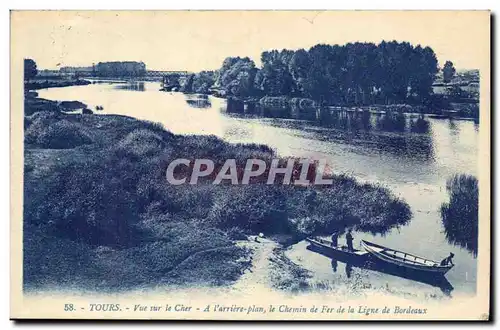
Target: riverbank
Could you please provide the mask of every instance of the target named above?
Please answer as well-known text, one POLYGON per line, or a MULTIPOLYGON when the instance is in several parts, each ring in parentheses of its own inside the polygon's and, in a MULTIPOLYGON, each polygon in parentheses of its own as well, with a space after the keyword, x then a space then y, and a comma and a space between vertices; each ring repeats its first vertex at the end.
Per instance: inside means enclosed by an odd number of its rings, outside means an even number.
MULTIPOLYGON (((256 184, 241 186, 203 184, 170 186, 164 176, 165 166, 175 158, 211 158, 219 167, 229 158, 234 158, 240 166, 250 157, 268 161, 276 156, 270 148, 262 145, 229 144, 213 136, 192 136, 174 135, 157 124, 117 115, 65 114, 58 102, 33 98, 26 102, 25 137, 24 280, 25 289, 39 289, 53 285, 71 287, 121 290, 170 283, 181 285, 203 284, 220 286, 232 284, 253 265, 247 258, 254 253, 237 242, 261 232, 268 236, 285 233, 296 241, 310 234, 322 234, 352 226, 361 231, 382 232, 409 222, 411 214, 408 205, 385 188, 375 185, 361 184, 346 176, 333 176, 334 185, 319 188, 311 187, 256 184)), ((295 270, 283 260, 285 269, 295 270)))
POLYGON ((25 90, 35 90, 49 88, 65 87, 72 86, 90 85, 92 82, 87 80, 81 79, 73 79, 69 80, 55 79, 51 80, 45 79, 37 80, 36 78, 25 83, 25 90))
MULTIPOLYGON (((333 120, 345 119, 350 118, 359 119, 366 114, 385 115, 397 125, 398 115, 406 114, 425 115, 432 115, 436 118, 457 119, 462 119, 479 121, 479 102, 468 99, 466 103, 452 98, 448 99, 439 98, 439 102, 427 104, 382 104, 360 105, 320 105, 315 101, 308 98, 284 96, 244 97, 229 96, 216 92, 204 94, 194 94, 206 97, 209 95, 227 100, 227 112, 239 114, 256 114, 264 117, 287 118, 313 120, 318 121, 323 124, 329 124, 333 120)), ((191 96, 194 93, 184 93, 191 96)))

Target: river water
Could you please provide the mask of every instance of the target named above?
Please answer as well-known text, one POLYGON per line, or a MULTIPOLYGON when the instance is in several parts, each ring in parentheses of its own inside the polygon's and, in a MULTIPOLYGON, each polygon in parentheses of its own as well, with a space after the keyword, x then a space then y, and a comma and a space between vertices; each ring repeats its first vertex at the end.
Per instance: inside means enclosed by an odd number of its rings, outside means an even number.
MULTIPOLYGON (((378 183, 389 188, 409 203, 413 216, 409 224, 398 229, 394 229, 384 236, 358 232, 354 233, 356 248, 362 239, 430 258, 439 261, 453 251, 456 266, 445 276, 453 288, 451 296, 476 294, 476 284, 477 260, 470 252, 447 242, 439 213, 440 205, 449 199, 445 188, 447 178, 457 173, 478 175, 478 154, 479 126, 471 121, 426 118, 430 125, 429 134, 385 134, 383 140, 343 139, 333 130, 317 126, 310 122, 287 119, 253 118, 230 115, 224 112, 225 100, 212 97, 196 100, 180 93, 159 92, 160 83, 147 82, 130 84, 105 83, 39 90, 40 97, 53 100, 76 100, 84 102, 92 109, 99 105, 104 107, 103 114, 119 114, 162 123, 165 128, 177 134, 213 134, 231 142, 262 143, 274 148, 279 155, 326 159, 335 172, 349 174, 362 181, 378 183)), ((449 290, 387 274, 348 266, 341 262, 335 263, 330 259, 307 249, 307 242, 301 242, 289 248, 286 253, 291 260, 312 271, 314 280, 324 285, 380 288, 408 295, 430 297, 448 295, 449 290)))

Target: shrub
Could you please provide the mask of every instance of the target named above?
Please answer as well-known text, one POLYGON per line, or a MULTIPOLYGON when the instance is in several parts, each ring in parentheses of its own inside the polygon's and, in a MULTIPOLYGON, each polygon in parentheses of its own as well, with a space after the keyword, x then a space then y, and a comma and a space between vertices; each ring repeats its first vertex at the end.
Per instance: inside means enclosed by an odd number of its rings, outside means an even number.
POLYGON ((82 145, 92 143, 92 140, 82 127, 66 120, 53 121, 54 115, 45 114, 47 115, 40 115, 35 118, 25 132, 25 141, 28 143, 34 143, 43 148, 58 149, 62 149, 73 148, 82 145))
POLYGON ((59 103, 59 105, 63 111, 71 111, 81 109, 86 109, 87 107, 87 105, 86 104, 79 101, 63 101, 59 103))
POLYGON ((123 139, 119 142, 117 146, 117 150, 124 152, 126 154, 137 156, 150 156, 158 153, 164 148, 165 144, 162 139, 162 137, 155 133, 149 130, 145 129, 137 129, 130 133, 123 139))
POLYGON ((222 186, 221 193, 216 199, 207 219, 210 224, 220 228, 230 228, 236 226, 253 232, 274 233, 287 232, 288 230, 286 203, 286 198, 282 192, 281 186, 273 186, 261 184, 253 184, 255 185, 235 186, 222 186))
POLYGON ((24 113, 26 116, 31 115, 37 112, 60 112, 60 108, 57 103, 58 102, 43 99, 26 96, 24 102, 24 113))

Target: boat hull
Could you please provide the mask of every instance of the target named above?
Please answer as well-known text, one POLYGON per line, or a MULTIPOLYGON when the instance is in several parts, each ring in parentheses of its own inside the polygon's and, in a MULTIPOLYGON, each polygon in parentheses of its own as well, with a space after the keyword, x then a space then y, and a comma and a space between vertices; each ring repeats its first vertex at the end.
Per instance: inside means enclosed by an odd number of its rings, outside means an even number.
POLYGON ((409 254, 401 251, 392 250, 376 244, 362 240, 361 243, 365 250, 378 259, 396 266, 409 269, 416 271, 432 274, 439 274, 443 275, 447 273, 454 265, 444 266, 440 266, 437 262, 433 261, 420 257, 409 254), (425 260, 430 264, 428 265, 419 264, 410 260, 406 260, 399 258, 394 257, 384 252, 381 252, 380 249, 385 249, 413 257, 412 258, 425 260), (430 265, 431 262, 434 265, 430 265))
POLYGON ((350 260, 362 261, 367 260, 370 256, 369 252, 358 250, 350 251, 346 248, 342 247, 336 247, 332 246, 330 241, 318 238, 305 238, 311 245, 310 245, 315 251, 328 256, 338 258, 350 260))

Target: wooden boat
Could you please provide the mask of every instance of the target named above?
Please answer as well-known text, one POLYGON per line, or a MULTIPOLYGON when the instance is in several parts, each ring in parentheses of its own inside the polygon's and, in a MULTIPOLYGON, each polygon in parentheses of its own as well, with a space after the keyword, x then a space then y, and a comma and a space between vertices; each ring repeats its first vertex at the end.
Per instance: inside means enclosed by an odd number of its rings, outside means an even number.
POLYGON ((363 240, 362 239, 361 243, 365 250, 375 257, 388 263, 401 267, 423 272, 439 274, 446 274, 454 265, 441 266, 438 262, 431 260, 405 252, 392 249, 363 240))
POLYGON ((367 251, 363 251, 354 249, 353 251, 348 250, 346 246, 332 246, 332 242, 328 240, 320 238, 314 237, 310 237, 305 239, 314 247, 320 250, 328 255, 336 256, 341 255, 345 257, 350 257, 359 258, 368 257, 369 253, 367 251))
POLYGON ((332 259, 332 265, 338 261, 346 264, 346 271, 348 267, 355 267, 402 278, 427 284, 441 289, 444 294, 449 295, 454 289, 450 282, 440 273, 432 273, 424 272, 402 267, 383 261, 366 251, 355 250, 354 252, 348 251, 346 247, 331 247, 331 241, 315 237, 311 237, 306 239, 310 244, 306 249, 323 255, 332 259))

